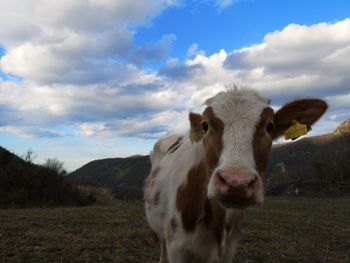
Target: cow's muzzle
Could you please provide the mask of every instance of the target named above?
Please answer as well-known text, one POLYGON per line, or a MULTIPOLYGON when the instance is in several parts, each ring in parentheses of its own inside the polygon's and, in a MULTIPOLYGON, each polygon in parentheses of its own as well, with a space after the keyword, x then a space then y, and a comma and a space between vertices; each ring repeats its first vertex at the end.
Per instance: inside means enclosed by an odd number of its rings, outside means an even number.
POLYGON ((256 197, 259 185, 258 175, 247 171, 241 170, 228 170, 224 171, 217 171, 214 175, 214 184, 217 190, 217 197, 220 202, 226 207, 231 207, 242 208, 256 203, 256 197))

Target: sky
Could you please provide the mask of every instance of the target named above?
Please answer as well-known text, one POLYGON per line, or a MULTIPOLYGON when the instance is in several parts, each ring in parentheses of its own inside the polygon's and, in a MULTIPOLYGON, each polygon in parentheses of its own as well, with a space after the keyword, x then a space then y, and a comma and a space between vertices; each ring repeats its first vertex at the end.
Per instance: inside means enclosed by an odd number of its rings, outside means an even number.
POLYGON ((189 129, 188 111, 201 112, 203 101, 234 83, 256 89, 261 95, 272 99, 272 106, 276 109, 293 98, 318 97, 327 100, 330 109, 312 129, 310 136, 331 132, 343 121, 350 117, 350 0, 303 1, 249 0, 62 0, 0 0, 0 145, 19 155, 31 148, 37 155, 35 162, 43 163, 46 158, 56 158, 62 161, 70 172, 95 159, 122 157, 138 154, 148 154, 156 140, 171 134, 183 134, 189 129))

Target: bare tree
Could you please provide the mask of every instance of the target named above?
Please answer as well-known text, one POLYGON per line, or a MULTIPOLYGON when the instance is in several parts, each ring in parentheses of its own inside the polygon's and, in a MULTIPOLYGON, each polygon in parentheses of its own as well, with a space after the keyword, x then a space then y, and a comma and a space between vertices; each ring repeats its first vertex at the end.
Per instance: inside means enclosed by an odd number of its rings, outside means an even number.
POLYGON ((30 163, 33 163, 36 158, 37 158, 37 154, 31 149, 28 149, 25 153, 21 155, 21 158, 26 161, 30 163))
POLYGON ((57 173, 58 174, 63 175, 67 175, 67 172, 65 168, 64 167, 64 162, 61 161, 55 158, 50 158, 46 159, 43 165, 45 167, 57 173))

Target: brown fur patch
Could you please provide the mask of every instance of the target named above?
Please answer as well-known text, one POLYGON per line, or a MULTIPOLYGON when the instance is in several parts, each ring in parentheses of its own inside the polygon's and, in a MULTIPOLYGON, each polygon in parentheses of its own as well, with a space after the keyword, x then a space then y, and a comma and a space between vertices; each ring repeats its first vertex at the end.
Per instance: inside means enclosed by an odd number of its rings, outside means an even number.
POLYGON ((187 183, 179 187, 177 191, 176 204, 178 211, 180 211, 183 224, 186 231, 194 231, 196 224, 198 220, 202 215, 204 211, 205 202, 207 191, 207 187, 208 179, 206 173, 205 166, 202 161, 198 166, 194 167, 188 172, 187 179, 187 183))
POLYGON ((207 228, 210 229, 213 235, 217 242, 218 246, 218 257, 220 258, 222 255, 222 251, 221 242, 223 237, 224 231, 225 215, 225 211, 219 204, 217 200, 211 199, 206 199, 205 211, 205 215, 203 219, 205 223, 207 228))
POLYGON ((174 147, 169 153, 174 153, 181 145, 181 143, 180 143, 174 147))
POLYGON ((261 174, 265 171, 267 164, 268 158, 272 143, 272 139, 271 135, 266 131, 266 127, 269 122, 273 122, 274 117, 274 113, 271 108, 267 107, 262 112, 260 116, 260 122, 257 124, 256 129, 254 136, 253 143, 253 149, 255 162, 257 171, 261 174))
POLYGON ((176 141, 168 148, 167 153, 172 153, 174 152, 181 146, 183 137, 178 137, 176 141))
POLYGON ((151 171, 150 175, 145 179, 144 183, 144 187, 152 187, 154 184, 155 179, 158 175, 160 171, 160 167, 156 167, 155 169, 151 171))
POLYGON ((205 147, 206 154, 205 155, 205 160, 206 166, 208 170, 208 174, 212 174, 211 173, 217 165, 222 151, 223 146, 222 139, 224 128, 224 123, 218 118, 214 114, 212 107, 207 107, 203 113, 203 120, 208 122, 209 126, 208 131, 204 134, 203 138, 203 142, 205 147))
POLYGON ((153 198, 148 193, 144 195, 144 201, 150 206, 154 206, 158 205, 160 198, 160 191, 157 191, 153 198))
POLYGON ((205 225, 211 232, 213 236, 217 241, 218 247, 218 256, 221 257, 222 253, 221 243, 224 232, 225 210, 219 205, 217 200, 212 199, 210 200, 206 197, 208 180, 204 164, 200 163, 198 166, 191 169, 188 175, 188 180, 186 185, 180 186, 177 193, 177 208, 181 213, 182 222, 186 231, 194 231, 197 224, 203 222, 205 225))
POLYGON ((197 114, 190 114, 191 130, 194 129, 197 133, 199 132, 203 133, 203 142, 205 149, 205 163, 201 162, 197 167, 193 167, 189 172, 187 178, 187 184, 180 186, 177 192, 177 209, 181 212, 182 220, 185 230, 189 231, 193 231, 196 225, 199 221, 204 223, 208 229, 210 229, 215 239, 217 240, 219 249, 217 254, 221 257, 221 243, 223 236, 224 226, 225 210, 221 208, 216 200, 210 200, 206 198, 207 190, 207 185, 209 181, 209 177, 214 169, 216 168, 223 147, 222 142, 222 137, 224 129, 224 125, 222 121, 214 115, 213 109, 211 107, 207 107, 203 113, 203 119, 197 114), (209 128, 206 132, 202 132, 200 122, 201 124, 202 119, 208 123, 209 128))
POLYGON ((201 139, 203 134, 201 124, 202 120, 202 116, 201 115, 196 113, 190 112, 189 116, 190 126, 190 136, 191 142, 200 140, 201 139))
POLYGON ((157 191, 153 199, 153 203, 154 205, 158 205, 160 198, 160 191, 157 191))
POLYGON ((160 192, 158 191, 153 198, 150 195, 146 190, 145 188, 152 187, 154 186, 155 180, 157 176, 158 176, 160 171, 160 167, 156 167, 155 169, 151 171, 150 175, 145 179, 144 184, 144 200, 147 204, 151 206, 153 205, 157 205, 159 201, 160 196, 160 192))
POLYGON ((177 222, 175 218, 172 218, 168 224, 167 227, 166 234, 167 242, 169 242, 169 243, 173 240, 175 232, 176 232, 177 226, 177 222))

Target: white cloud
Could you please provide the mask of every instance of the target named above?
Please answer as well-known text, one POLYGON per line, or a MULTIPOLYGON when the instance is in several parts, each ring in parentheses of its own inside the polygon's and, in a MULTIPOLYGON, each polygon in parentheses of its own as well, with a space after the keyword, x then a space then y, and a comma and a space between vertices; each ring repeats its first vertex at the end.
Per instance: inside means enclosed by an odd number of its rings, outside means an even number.
POLYGON ((130 54, 130 60, 137 65, 142 65, 144 61, 151 60, 158 62, 162 61, 161 60, 169 55, 169 50, 172 43, 174 41, 178 38, 173 34, 167 34, 169 35, 164 35, 160 40, 153 43, 147 43, 139 47, 130 54))
MULTIPOLYGON (((144 138, 155 138, 171 133, 184 133, 188 126, 187 114, 189 110, 200 111, 204 100, 233 83, 258 89, 263 96, 271 97, 274 104, 280 105, 294 97, 313 96, 326 98, 330 105, 329 112, 312 132, 323 132, 334 127, 337 122, 349 117, 349 89, 350 77, 348 73, 350 58, 350 18, 331 24, 323 23, 310 26, 290 25, 282 30, 267 34, 261 43, 230 52, 223 50, 210 55, 198 51, 198 45, 192 45, 188 52, 189 57, 183 64, 177 58, 170 58, 167 63, 159 72, 143 70, 130 63, 110 59, 111 54, 118 54, 122 57, 123 45, 131 45, 133 33, 126 27, 117 27, 110 31, 108 26, 111 21, 108 17, 121 11, 119 19, 123 21, 122 25, 147 21, 170 2, 158 2, 157 7, 137 7, 130 3, 122 7, 116 5, 104 19, 102 9, 108 7, 109 1, 93 1, 89 7, 97 4, 101 8, 96 25, 84 24, 84 17, 79 23, 72 14, 61 11, 71 8, 77 11, 76 2, 72 8, 71 3, 63 1, 58 8, 55 17, 32 19, 33 23, 27 25, 39 28, 35 33, 36 37, 26 36, 8 37, 7 52, 1 59, 0 66, 7 72, 25 76, 25 81, 0 81, 0 111, 2 115, 0 122, 0 130, 39 136, 65 136, 69 135, 110 137, 129 136, 144 138), (129 18, 124 17, 124 9, 131 14, 129 18), (124 40, 117 42, 117 36, 125 36, 124 40), (43 26, 41 19, 48 20, 48 25, 43 26), (67 29, 59 30, 64 25, 67 20, 67 29), (136 16, 137 12, 144 12, 140 17, 136 16), (71 127, 68 133, 63 127, 71 127), (100 32, 106 25, 107 30, 100 32)), ((167 54, 167 44, 175 39, 171 35, 143 49, 133 49, 134 55, 139 51, 145 58, 149 52, 156 60, 159 53, 167 54)), ((144 58, 136 62, 142 64, 144 58)))
POLYGON ((263 43, 249 47, 237 50, 230 54, 225 62, 225 66, 233 71, 240 72, 240 78, 251 83, 259 89, 276 96, 283 90, 283 95, 292 95, 296 96, 317 94, 318 95, 328 95, 334 92, 346 92, 350 77, 346 72, 350 65, 350 19, 346 19, 333 24, 322 23, 310 26, 305 26, 293 24, 289 25, 282 30, 267 34, 264 39, 263 43), (254 72, 258 74, 251 74, 254 72))
POLYGON ((164 75, 178 82, 194 86, 200 89, 205 89, 215 85, 226 85, 234 82, 239 84, 251 86, 280 103, 286 98, 309 96, 319 96, 324 97, 344 93, 349 90, 350 77, 347 71, 350 66, 350 18, 332 24, 324 23, 308 26, 297 25, 293 24, 289 25, 282 30, 267 34, 261 43, 230 52, 223 50, 209 56, 201 53, 181 64, 175 61, 167 64, 160 72, 164 75))
POLYGON ((88 136, 118 137, 128 136, 131 137, 137 137, 146 139, 163 137, 170 134, 182 134, 189 128, 188 113, 186 110, 181 111, 169 110, 165 110, 148 116, 142 117, 138 116, 130 118, 117 119, 107 123, 95 122, 97 123, 84 123, 80 124, 76 133, 77 135, 88 136))
POLYGON ((204 51, 199 49, 198 46, 198 44, 197 43, 193 43, 188 49, 187 52, 187 56, 190 57, 195 56, 199 54, 205 54, 205 52, 204 51))
MULTIPOLYGON (((326 99, 334 108, 338 109, 348 107, 350 106, 350 93, 345 94, 331 96, 327 96, 326 99)), ((350 91, 350 88, 349 89, 350 91)))
POLYGON ((93 85, 80 86, 70 85, 42 86, 25 81, 20 83, 5 81, 0 81, 0 110, 2 117, 0 124, 1 131, 11 132, 20 135, 52 137, 77 135, 86 136, 126 136, 153 137, 152 133, 157 130, 164 135, 170 126, 165 122, 171 122, 171 118, 176 118, 174 128, 179 131, 178 127, 182 125, 179 118, 179 112, 185 109, 186 100, 184 95, 180 96, 171 86, 155 76, 148 76, 151 82, 141 81, 123 86, 93 85), (66 126, 73 127, 73 132, 68 133, 63 130, 66 126))
MULTIPOLYGON (((122 63, 117 59, 128 57, 130 52, 137 50, 133 43, 134 28, 149 22, 167 6, 175 4, 172 0, 143 0, 123 1, 101 0, 64 0, 60 1, 42 0, 38 1, 30 0, 24 2, 19 0, 4 0, 0 12, 0 23, 7 26, 2 27, 0 31, 0 40, 6 51, 5 55, 0 60, 0 69, 6 73, 21 76, 31 81, 44 84, 63 83, 77 83, 81 84, 110 81, 113 75, 117 81, 130 73, 129 65, 122 63)), ((144 58, 157 59, 167 53, 154 51, 146 54, 144 58)), ((171 42, 163 40, 162 45, 157 48, 165 49, 171 42)))

